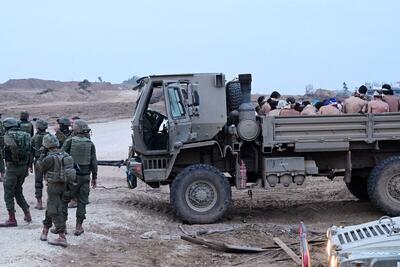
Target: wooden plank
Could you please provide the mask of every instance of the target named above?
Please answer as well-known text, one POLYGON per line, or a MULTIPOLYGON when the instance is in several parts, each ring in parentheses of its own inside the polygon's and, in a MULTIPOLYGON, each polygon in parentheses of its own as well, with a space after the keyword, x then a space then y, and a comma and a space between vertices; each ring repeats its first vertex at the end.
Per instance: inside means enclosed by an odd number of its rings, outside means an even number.
POLYGON ((300 265, 302 264, 300 259, 299 256, 296 255, 293 250, 288 247, 282 240, 277 237, 276 237, 272 239, 274 240, 273 241, 283 249, 290 257, 296 264, 300 265))

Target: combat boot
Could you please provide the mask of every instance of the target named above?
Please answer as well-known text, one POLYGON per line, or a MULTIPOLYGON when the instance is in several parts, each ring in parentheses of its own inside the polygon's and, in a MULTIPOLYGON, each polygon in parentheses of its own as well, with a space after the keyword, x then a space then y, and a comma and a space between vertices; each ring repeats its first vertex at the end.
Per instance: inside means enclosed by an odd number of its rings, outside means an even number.
POLYGON ((15 213, 10 211, 8 212, 9 214, 9 219, 3 223, 0 224, 0 227, 15 227, 17 226, 17 222, 15 217, 15 213))
POLYGON ((73 199, 69 202, 68 207, 69 208, 77 208, 78 204, 76 200, 77 199, 73 199))
POLYGON ((67 247, 68 246, 66 238, 64 233, 59 233, 59 237, 57 239, 53 240, 49 240, 48 243, 55 246, 67 247))
MULTIPOLYGON (((51 228, 50 232, 53 234, 59 234, 57 233, 55 228, 51 228)), ((67 234, 67 229, 65 229, 64 234, 67 235, 68 233, 67 234)))
POLYGON ((32 218, 29 210, 25 211, 24 212, 25 216, 24 217, 24 221, 29 223, 32 222, 32 218))
POLYGON ((41 197, 37 197, 37 203, 35 207, 35 209, 42 210, 43 210, 43 206, 42 199, 41 197))
POLYGON ((48 233, 49 229, 45 227, 44 227, 41 234, 40 239, 42 241, 47 241, 48 233))
POLYGON ((84 234, 84 230, 82 226, 82 223, 78 223, 77 222, 76 227, 74 234, 76 236, 80 236, 83 232, 84 234))

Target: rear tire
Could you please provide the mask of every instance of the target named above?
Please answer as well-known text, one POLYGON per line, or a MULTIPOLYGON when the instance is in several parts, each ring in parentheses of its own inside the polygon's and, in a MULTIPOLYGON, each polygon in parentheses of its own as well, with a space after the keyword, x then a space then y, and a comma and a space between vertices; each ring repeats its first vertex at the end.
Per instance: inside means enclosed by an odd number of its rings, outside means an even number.
POLYGON ((172 184, 170 195, 171 204, 177 216, 185 222, 192 224, 205 224, 215 222, 222 218, 225 213, 228 209, 231 203, 231 188, 229 183, 223 173, 213 166, 202 164, 196 164, 188 167, 183 170, 177 175, 172 184))
POLYGON ((350 182, 345 184, 347 187, 350 193, 357 198, 362 201, 369 201, 368 189, 367 188, 368 181, 368 177, 359 176, 357 175, 353 175, 350 182))
POLYGON ((370 175, 368 179, 368 193, 370 197, 371 203, 377 208, 386 214, 390 216, 400 216, 400 156, 393 156, 382 161, 375 166, 370 175))

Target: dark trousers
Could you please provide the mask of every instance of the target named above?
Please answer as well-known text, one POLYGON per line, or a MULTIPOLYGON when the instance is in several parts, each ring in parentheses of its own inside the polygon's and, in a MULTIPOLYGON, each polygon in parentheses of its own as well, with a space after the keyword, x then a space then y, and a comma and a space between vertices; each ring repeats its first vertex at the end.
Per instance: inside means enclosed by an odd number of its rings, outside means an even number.
POLYGON ((47 192, 48 196, 45 217, 43 224, 46 228, 51 228, 53 223, 55 227, 56 233, 62 233, 65 231, 66 225, 63 213, 63 207, 64 203, 63 203, 65 188, 65 183, 48 183, 47 192))
POLYGON ((22 187, 26 177, 28 176, 28 166, 24 165, 7 164, 5 179, 3 183, 4 189, 4 198, 6 205, 7 211, 15 212, 15 207, 14 198, 17 203, 22 209, 25 212, 29 210, 29 206, 24 197, 23 192, 23 187, 22 187))
POLYGON ((68 217, 68 202, 73 198, 77 199, 78 204, 76 212, 76 223, 82 223, 86 218, 86 206, 88 202, 90 190, 90 175, 77 175, 77 184, 73 188, 69 188, 69 192, 65 193, 63 204, 63 211, 65 222, 68 217))
POLYGON ((37 169, 36 164, 36 160, 35 163, 34 167, 35 183, 35 196, 36 198, 40 198, 42 197, 43 185, 43 174, 39 171, 37 169))

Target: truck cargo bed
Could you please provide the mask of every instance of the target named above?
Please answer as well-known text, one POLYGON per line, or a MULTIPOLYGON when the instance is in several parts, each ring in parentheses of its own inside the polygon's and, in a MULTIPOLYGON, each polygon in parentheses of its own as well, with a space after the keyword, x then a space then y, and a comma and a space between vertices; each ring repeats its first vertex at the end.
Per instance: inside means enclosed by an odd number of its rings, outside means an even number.
POLYGON ((279 144, 293 144, 298 147, 306 147, 310 152, 315 145, 316 150, 320 151, 322 145, 325 151, 330 148, 338 150, 343 150, 353 141, 359 141, 369 143, 381 140, 400 140, 400 113, 384 113, 382 114, 348 114, 328 116, 317 115, 315 116, 303 116, 261 117, 262 121, 263 144, 264 152, 268 152, 275 146, 279 144))

